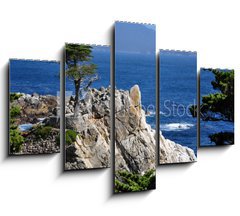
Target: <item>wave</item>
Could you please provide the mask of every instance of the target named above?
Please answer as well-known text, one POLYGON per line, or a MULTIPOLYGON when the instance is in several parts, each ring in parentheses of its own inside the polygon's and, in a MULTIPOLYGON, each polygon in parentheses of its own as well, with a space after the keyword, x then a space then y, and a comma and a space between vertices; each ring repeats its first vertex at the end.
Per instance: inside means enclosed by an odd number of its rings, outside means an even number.
POLYGON ((149 110, 151 111, 147 111, 146 114, 147 117, 154 117, 156 113, 155 111, 149 110))
POLYGON ((161 124, 160 126, 160 130, 163 131, 178 131, 187 130, 194 126, 194 124, 186 123, 171 123, 167 124, 161 124))
POLYGON ((39 118, 37 120, 40 122, 42 122, 46 119, 44 118, 39 118))
MULTIPOLYGON (((152 117, 156 115, 156 112, 154 111, 147 111, 146 114, 147 117, 150 117, 148 116, 152 117)), ((160 115, 165 115, 165 113, 161 111, 160 110, 160 115)))

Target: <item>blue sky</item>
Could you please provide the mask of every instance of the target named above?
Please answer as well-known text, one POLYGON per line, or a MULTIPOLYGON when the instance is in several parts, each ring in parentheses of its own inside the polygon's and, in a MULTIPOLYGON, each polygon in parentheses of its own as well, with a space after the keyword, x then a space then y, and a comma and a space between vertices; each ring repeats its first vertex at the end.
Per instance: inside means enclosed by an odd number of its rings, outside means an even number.
POLYGON ((118 52, 128 52, 132 53, 151 54, 155 54, 156 36, 155 29, 155 25, 147 24, 128 23, 126 22, 116 22, 115 25, 115 51, 118 52))

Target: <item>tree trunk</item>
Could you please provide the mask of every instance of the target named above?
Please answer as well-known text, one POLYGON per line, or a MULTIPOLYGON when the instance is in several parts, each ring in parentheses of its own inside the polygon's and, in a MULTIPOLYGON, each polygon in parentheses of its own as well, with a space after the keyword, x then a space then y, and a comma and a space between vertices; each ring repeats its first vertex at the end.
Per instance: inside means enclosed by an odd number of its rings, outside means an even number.
POLYGON ((79 97, 80 85, 81 81, 80 79, 78 80, 74 80, 75 88, 75 97, 74 112, 74 117, 77 117, 79 114, 79 108, 80 110, 79 105, 79 97))

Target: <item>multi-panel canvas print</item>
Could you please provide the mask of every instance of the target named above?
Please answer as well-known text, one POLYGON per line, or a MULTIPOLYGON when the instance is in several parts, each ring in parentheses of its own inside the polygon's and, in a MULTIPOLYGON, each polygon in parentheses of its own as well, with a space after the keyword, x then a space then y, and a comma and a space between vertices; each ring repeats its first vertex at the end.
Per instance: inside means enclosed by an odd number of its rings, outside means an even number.
POLYGON ((56 153, 60 151, 60 117, 59 113, 60 109, 59 104, 60 80, 60 63, 55 61, 23 60, 11 59, 9 63, 10 90, 9 99, 9 155, 26 155, 33 154, 56 153))
POLYGON ((101 168, 106 168, 110 166, 110 98, 111 94, 110 83, 110 46, 103 46, 80 44, 65 43, 65 74, 66 78, 65 109, 65 170, 75 170, 101 168))
POLYGON ((115 22, 115 108, 114 112, 115 118, 115 163, 114 172, 115 176, 114 183, 114 189, 115 193, 139 191, 143 191, 155 189, 155 172, 156 168, 155 153, 156 142, 155 139, 155 126, 156 116, 155 112, 156 100, 155 96, 156 88, 156 74, 155 39, 156 41, 155 25, 120 22, 115 22))
POLYGON ((200 146, 206 146, 229 145, 234 144, 234 70, 224 69, 201 68, 200 73, 200 133, 200 146))
POLYGON ((160 50, 159 58, 160 64, 160 135, 159 158, 159 164, 183 163, 196 161, 197 153, 197 118, 191 114, 196 111, 196 107, 197 99, 197 56, 196 52, 192 52, 168 50, 160 50))

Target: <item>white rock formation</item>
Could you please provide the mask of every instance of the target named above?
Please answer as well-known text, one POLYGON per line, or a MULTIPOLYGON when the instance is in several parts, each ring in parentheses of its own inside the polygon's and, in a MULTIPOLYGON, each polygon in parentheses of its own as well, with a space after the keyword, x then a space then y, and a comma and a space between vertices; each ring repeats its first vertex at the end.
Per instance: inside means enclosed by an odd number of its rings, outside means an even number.
POLYGON ((160 164, 179 163, 191 162, 196 161, 196 157, 193 150, 187 147, 185 147, 170 140, 165 138, 164 137, 160 131, 160 149, 159 147, 160 153, 159 162, 160 164))
MULTIPOLYGON (((110 166, 110 129, 111 125, 110 118, 110 88, 101 88, 100 90, 90 88, 85 99, 80 101, 80 112, 77 118, 73 118, 73 98, 67 103, 66 112, 66 128, 74 130, 78 133, 77 141, 66 147, 66 158, 65 169, 72 169, 101 168, 110 166)), ((139 88, 136 84, 129 91, 117 90, 115 92, 115 169, 131 171, 137 173, 143 173, 151 169, 155 169, 156 163, 156 149, 155 132, 150 125, 146 123, 146 118, 145 113, 141 107, 141 93, 139 88)), ((166 139, 161 134, 160 139, 160 163, 173 163, 195 161, 196 159, 193 150, 189 149, 166 139)))

